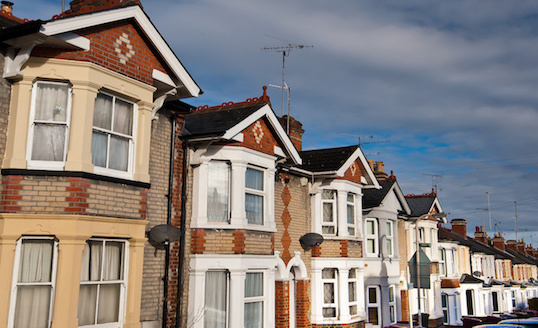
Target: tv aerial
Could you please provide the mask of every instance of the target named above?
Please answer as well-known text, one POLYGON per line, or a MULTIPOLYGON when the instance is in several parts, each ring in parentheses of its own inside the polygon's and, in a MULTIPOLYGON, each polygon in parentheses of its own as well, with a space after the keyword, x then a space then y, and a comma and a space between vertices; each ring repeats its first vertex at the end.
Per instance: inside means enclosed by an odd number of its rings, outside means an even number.
MULTIPOLYGON (((285 93, 287 90, 289 94, 289 89, 285 82, 285 58, 288 57, 293 49, 300 49, 314 47, 310 45, 297 44, 281 38, 268 34, 265 35, 272 38, 274 38, 286 44, 282 46, 270 46, 261 48, 261 50, 267 51, 271 50, 272 51, 281 52, 283 60, 282 71, 282 83, 281 87, 282 91, 282 116, 284 116, 284 111, 285 93)), ((289 112, 288 115, 289 117, 289 112)))

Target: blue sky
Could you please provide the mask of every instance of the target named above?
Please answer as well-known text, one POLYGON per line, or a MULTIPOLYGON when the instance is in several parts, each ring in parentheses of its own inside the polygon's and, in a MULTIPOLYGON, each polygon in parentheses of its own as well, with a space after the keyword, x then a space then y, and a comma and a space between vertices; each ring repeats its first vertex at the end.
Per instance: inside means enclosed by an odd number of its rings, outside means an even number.
MULTIPOLYGON (((463 218, 468 220, 468 232, 485 223, 487 232, 501 231, 509 238, 514 238, 515 201, 518 201, 518 237, 538 245, 538 220, 534 210, 538 203, 536 171, 538 164, 538 1, 514 1, 346 0, 271 0, 194 0, 183 1, 171 0, 149 1, 142 1, 145 11, 205 93, 197 99, 186 100, 194 105, 217 104, 259 96, 264 85, 281 83, 282 54, 260 48, 285 45, 268 34, 296 43, 314 47, 293 50, 286 60, 286 81, 291 89, 291 114, 305 125, 304 149, 345 146, 358 143, 358 136, 375 136, 362 147, 368 158, 384 161, 386 170, 393 170, 405 194, 420 194, 432 190, 432 177, 439 190, 439 198, 450 219, 463 218), (494 226, 489 227, 486 192, 490 195, 492 222, 494 226)), ((15 0, 14 13, 18 17, 48 19, 61 10, 61 0, 15 0)), ((275 112, 281 114, 281 90, 268 88, 275 112)))

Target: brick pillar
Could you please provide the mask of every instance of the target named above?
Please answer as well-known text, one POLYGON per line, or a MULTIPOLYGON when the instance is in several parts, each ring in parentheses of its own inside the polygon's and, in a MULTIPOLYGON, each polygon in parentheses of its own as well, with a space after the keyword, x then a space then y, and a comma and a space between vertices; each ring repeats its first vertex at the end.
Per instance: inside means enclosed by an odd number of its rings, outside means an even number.
POLYGON ((290 302, 289 295, 289 281, 276 281, 275 284, 275 328, 289 328, 289 322, 290 318, 289 307, 290 302))
POLYGON ((310 317, 310 305, 309 292, 310 280, 298 280, 296 284, 296 328, 311 328, 310 317))
POLYGON ((401 293, 401 307, 402 319, 401 317, 402 322, 408 322, 409 320, 409 311, 408 294, 408 290, 401 290, 400 295, 401 293))

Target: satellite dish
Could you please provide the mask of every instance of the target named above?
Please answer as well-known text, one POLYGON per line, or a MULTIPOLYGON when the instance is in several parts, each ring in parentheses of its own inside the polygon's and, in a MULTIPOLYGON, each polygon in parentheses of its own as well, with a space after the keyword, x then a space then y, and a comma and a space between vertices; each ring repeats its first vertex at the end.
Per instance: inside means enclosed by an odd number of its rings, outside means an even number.
POLYGON ((153 227, 149 232, 149 238, 154 241, 158 243, 163 244, 177 241, 179 239, 181 232, 178 228, 169 224, 162 224, 153 227))
POLYGON ((308 233, 304 235, 299 239, 300 243, 301 243, 309 247, 319 246, 323 241, 323 236, 317 233, 308 233))

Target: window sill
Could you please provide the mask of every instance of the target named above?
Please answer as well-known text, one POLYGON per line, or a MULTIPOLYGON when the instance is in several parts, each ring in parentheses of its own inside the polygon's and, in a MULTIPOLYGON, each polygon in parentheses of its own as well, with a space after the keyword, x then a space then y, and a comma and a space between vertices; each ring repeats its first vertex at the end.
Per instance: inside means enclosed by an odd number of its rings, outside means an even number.
POLYGON ((362 237, 360 236, 342 236, 326 235, 320 234, 323 236, 324 240, 341 240, 358 241, 362 241, 362 237))
POLYGON ((271 232, 275 232, 278 230, 274 227, 266 226, 246 225, 248 226, 242 225, 233 225, 226 223, 208 223, 196 224, 193 222, 190 227, 194 229, 200 229, 223 230, 243 230, 252 231, 271 232))
POLYGON ((2 169, 1 172, 2 175, 11 175, 34 176, 46 176, 69 177, 78 177, 101 181, 105 181, 115 183, 128 185, 138 187, 149 189, 151 185, 150 183, 121 178, 111 176, 85 172, 75 171, 67 171, 45 170, 23 169, 2 169))

